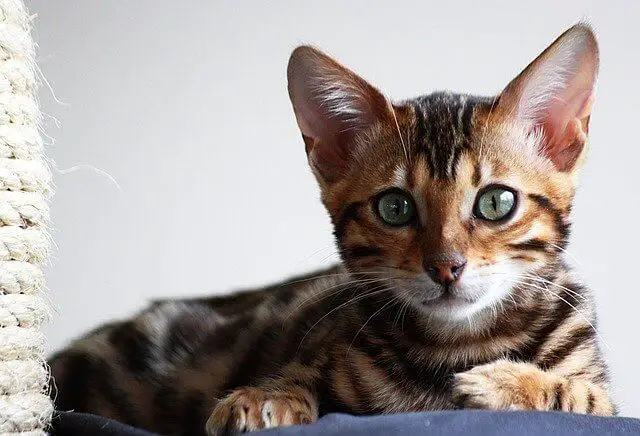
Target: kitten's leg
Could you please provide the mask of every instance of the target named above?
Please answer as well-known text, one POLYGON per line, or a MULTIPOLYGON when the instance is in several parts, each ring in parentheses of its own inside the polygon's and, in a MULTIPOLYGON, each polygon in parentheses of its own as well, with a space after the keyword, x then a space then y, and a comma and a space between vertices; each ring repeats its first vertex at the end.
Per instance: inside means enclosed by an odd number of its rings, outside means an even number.
POLYGON ((600 415, 613 415, 615 409, 608 394, 602 387, 587 379, 575 377, 567 377, 548 371, 544 371, 530 363, 513 362, 508 360, 500 360, 493 363, 477 366, 468 371, 456 374, 454 378, 453 395, 454 402, 464 407, 474 408, 531 410, 553 410, 600 415))
POLYGON ((246 387, 235 390, 216 405, 206 424, 207 435, 216 435, 236 431, 242 432, 259 430, 272 427, 305 424, 316 421, 318 416, 318 408, 315 396, 306 388, 287 384, 279 388, 277 383, 266 387, 246 387))

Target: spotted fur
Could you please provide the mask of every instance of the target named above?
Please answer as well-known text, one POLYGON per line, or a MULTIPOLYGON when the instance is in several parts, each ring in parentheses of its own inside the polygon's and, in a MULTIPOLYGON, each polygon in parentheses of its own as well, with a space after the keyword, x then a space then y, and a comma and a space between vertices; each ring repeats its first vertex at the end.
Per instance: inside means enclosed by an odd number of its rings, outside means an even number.
POLYGON ((311 422, 330 411, 366 414, 452 409, 459 407, 552 410, 609 415, 616 411, 607 393, 609 378, 596 335, 596 317, 592 293, 578 281, 563 259, 570 232, 570 213, 578 172, 583 161, 597 60, 597 47, 589 26, 578 25, 566 32, 498 96, 490 98, 440 92, 393 104, 357 75, 316 50, 305 46, 294 51, 289 68, 289 90, 312 168, 319 181, 323 201, 333 221, 335 237, 343 262, 333 268, 262 289, 203 299, 157 302, 130 320, 108 324, 83 337, 51 359, 58 409, 96 413, 168 435, 213 434, 311 422), (510 187, 518 195, 513 215, 501 222, 488 222, 477 216, 474 205, 484 188, 498 184, 510 187), (414 205, 415 217, 404 226, 387 226, 376 211, 377 198, 390 189, 405 193, 414 205), (433 264, 454 256, 466 260, 459 280, 445 285, 434 281, 428 273, 433 264), (553 84, 540 83, 540 68, 552 68, 553 84))

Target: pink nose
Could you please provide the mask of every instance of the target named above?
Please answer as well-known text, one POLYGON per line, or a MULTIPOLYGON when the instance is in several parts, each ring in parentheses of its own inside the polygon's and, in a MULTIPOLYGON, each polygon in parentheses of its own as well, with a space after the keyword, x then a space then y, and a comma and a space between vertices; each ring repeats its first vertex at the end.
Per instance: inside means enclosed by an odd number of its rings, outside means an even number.
POLYGON ((434 262, 426 268, 426 270, 430 277, 437 283, 445 285, 448 285, 456 281, 460 276, 466 264, 466 260, 461 256, 455 256, 446 260, 434 262))

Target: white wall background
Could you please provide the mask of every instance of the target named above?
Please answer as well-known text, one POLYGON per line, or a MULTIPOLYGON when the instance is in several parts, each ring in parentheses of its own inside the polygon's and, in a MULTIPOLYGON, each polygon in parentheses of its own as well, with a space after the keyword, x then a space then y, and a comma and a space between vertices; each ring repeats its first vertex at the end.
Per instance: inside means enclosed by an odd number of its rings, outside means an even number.
POLYGON ((60 120, 59 128, 49 119, 47 131, 56 141, 48 150, 60 169, 88 163, 109 172, 123 188, 120 192, 107 178, 86 170, 56 176, 57 192, 53 205, 54 234, 58 248, 47 276, 57 314, 47 331, 53 350, 92 326, 115 317, 128 316, 152 298, 204 294, 274 281, 290 274, 310 270, 335 259, 328 219, 318 200, 318 190, 308 168, 286 92, 285 70, 289 52, 299 43, 310 42, 324 48, 397 99, 445 88, 491 94, 497 91, 555 37, 576 20, 587 17, 598 31, 602 55, 599 94, 591 124, 591 153, 575 209, 575 228, 571 251, 579 260, 583 276, 599 293, 601 330, 624 415, 640 416, 640 387, 638 337, 640 214, 639 87, 640 2, 571 1, 499 2, 420 1, 372 2, 228 1, 30 0, 30 9, 39 16, 35 20, 41 69, 64 105, 57 103, 47 89, 41 90, 44 111, 60 120))

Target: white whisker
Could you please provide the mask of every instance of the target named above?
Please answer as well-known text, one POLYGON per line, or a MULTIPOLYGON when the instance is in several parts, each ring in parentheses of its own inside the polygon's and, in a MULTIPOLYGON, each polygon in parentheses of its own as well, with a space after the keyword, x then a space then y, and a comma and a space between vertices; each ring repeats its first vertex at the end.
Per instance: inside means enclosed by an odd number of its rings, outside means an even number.
POLYGON ((392 103, 387 99, 388 105, 390 109, 393 116, 397 131, 398 134, 402 145, 405 157, 405 159, 408 165, 410 164, 410 156, 404 141, 401 133, 399 124, 396 115, 395 108, 394 108, 392 103))

